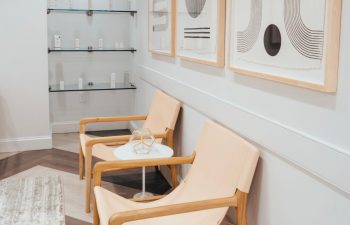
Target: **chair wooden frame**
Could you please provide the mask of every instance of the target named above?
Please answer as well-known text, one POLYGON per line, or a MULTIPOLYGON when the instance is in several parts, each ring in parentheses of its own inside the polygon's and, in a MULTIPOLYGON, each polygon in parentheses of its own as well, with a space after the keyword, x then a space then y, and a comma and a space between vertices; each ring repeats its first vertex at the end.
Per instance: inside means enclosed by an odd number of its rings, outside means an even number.
MULTIPOLYGON (((105 144, 110 146, 121 145, 126 143, 129 141, 130 135, 123 135, 119 136, 115 136, 94 138, 89 139, 85 144, 86 145, 85 152, 85 157, 81 146, 80 144, 79 163, 79 171, 80 179, 82 180, 84 176, 84 172, 85 170, 86 186, 86 205, 85 210, 88 214, 90 212, 91 192, 91 186, 92 164, 92 156, 93 146, 97 144, 105 144)), ((125 121, 143 121, 147 119, 147 116, 139 115, 141 116, 133 116, 111 117, 97 117, 85 118, 80 121, 80 134, 85 134, 86 130, 86 125, 92 123, 118 122, 125 121)), ((161 133, 154 134, 154 137, 164 139, 166 144, 167 145, 172 148, 174 147, 173 136, 173 130, 167 128, 165 132, 161 133)), ((172 184, 174 188, 178 185, 177 174, 175 166, 170 166, 172 184)), ((156 166, 161 166, 159 165, 153 165, 156 166)))
MULTIPOLYGON (((166 216, 186 213, 217 208, 230 207, 234 207, 236 210, 236 225, 247 225, 247 207, 248 193, 237 190, 234 196, 225 198, 215 199, 170 205, 158 207, 135 210, 118 213, 116 213, 109 218, 109 225, 121 225, 128 222, 146 219, 150 218, 166 216)), ((108 172, 148 166, 163 165, 174 166, 184 164, 193 164, 195 157, 195 152, 192 156, 182 157, 178 157, 163 159, 138 160, 110 162, 100 162, 95 165, 93 174, 94 176, 94 186, 101 186, 101 178, 103 173, 108 172)), ((160 196, 147 197, 142 199, 130 199, 137 202, 147 202, 160 199, 164 197, 164 195, 160 196)), ((93 225, 99 225, 99 217, 96 200, 94 200, 94 218, 93 225)))

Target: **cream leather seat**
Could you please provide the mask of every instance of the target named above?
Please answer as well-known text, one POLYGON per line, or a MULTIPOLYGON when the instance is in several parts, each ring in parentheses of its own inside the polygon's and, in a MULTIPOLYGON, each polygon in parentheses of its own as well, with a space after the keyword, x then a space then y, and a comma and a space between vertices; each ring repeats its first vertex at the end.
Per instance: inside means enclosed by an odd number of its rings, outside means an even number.
MULTIPOLYGON (((125 199, 100 187, 101 172, 116 169, 128 168, 118 162, 102 163, 97 163, 94 170, 95 172, 96 186, 94 189, 96 199, 97 211, 95 211, 95 217, 94 224, 111 225, 117 225, 121 224, 132 225, 216 225, 221 223, 230 205, 237 208, 238 220, 236 225, 246 225, 245 217, 247 198, 259 156, 259 151, 252 145, 231 131, 213 122, 207 121, 201 133, 195 149, 195 155, 191 160, 182 157, 160 160, 153 160, 154 164, 170 164, 187 163, 194 162, 188 174, 184 180, 175 190, 165 197, 159 200, 148 203, 140 203, 125 199), (123 221, 126 223, 120 223, 116 221, 123 221), (204 204, 201 202, 209 200, 204 204)), ((151 159, 146 164, 148 165, 153 164, 151 159)), ((141 166, 145 163, 141 161, 137 163, 141 166)))
MULTIPOLYGON (((129 135, 99 138, 91 137, 85 134, 86 125, 90 123, 109 122, 144 120, 144 124, 143 127, 150 129, 153 134, 158 137, 157 141, 162 142, 173 148, 173 133, 181 106, 181 103, 172 97, 160 91, 156 91, 148 116, 109 117, 87 118, 80 120, 80 141, 81 145, 80 154, 80 178, 83 179, 84 170, 85 168, 86 186, 86 212, 90 212, 91 175, 92 162, 92 156, 93 156, 105 161, 114 161, 118 159, 114 156, 113 152, 116 146, 127 143, 129 139, 129 135)), ((172 167, 172 181, 174 186, 177 186, 176 170, 172 167)))

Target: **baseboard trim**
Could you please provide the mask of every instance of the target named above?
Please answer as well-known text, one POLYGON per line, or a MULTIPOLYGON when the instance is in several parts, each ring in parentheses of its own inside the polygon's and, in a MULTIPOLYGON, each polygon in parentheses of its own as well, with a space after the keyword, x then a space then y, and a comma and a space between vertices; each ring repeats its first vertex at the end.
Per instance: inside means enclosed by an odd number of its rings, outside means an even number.
MULTIPOLYGON (((55 133, 68 133, 79 132, 79 121, 69 121, 65 122, 56 122, 52 123, 52 132, 55 133)), ((103 123, 89 124, 87 127, 87 131, 96 131, 105 130, 124 129, 128 129, 129 127, 129 123, 127 122, 120 122, 116 123, 103 123)))
POLYGON ((36 150, 51 149, 52 147, 52 137, 50 136, 41 136, 37 137, 27 137, 21 138, 5 139, 1 139, 0 142, 0 152, 14 152, 23 151, 36 150))

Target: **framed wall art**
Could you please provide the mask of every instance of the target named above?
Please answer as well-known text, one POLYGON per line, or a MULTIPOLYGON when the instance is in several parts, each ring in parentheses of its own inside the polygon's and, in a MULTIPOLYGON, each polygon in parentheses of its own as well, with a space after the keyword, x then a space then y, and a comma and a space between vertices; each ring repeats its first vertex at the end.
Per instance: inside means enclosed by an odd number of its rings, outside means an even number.
POLYGON ((176 0, 148 0, 149 14, 149 50, 153 53, 161 54, 171 56, 175 56, 175 36, 176 10, 175 12, 176 6, 176 0))
POLYGON ((230 0, 229 8, 230 12, 229 33, 230 33, 229 62, 230 69, 237 73, 289 84, 325 92, 337 92, 337 81, 339 54, 340 30, 342 0, 230 0))
POLYGON ((226 0, 177 0, 177 55, 183 59, 205 64, 215 66, 222 67, 224 66, 225 42, 225 24, 226 6, 225 4, 226 0))

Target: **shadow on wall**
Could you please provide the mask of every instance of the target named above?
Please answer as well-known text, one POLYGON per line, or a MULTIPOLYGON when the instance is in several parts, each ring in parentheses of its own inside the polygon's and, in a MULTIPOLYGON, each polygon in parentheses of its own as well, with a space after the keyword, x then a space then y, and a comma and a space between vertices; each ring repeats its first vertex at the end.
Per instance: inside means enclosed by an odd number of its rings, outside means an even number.
POLYGON ((249 88, 253 88, 263 92, 270 93, 271 95, 280 96, 294 100, 300 102, 302 102, 320 107, 325 108, 332 110, 337 110, 337 94, 320 92, 298 87, 291 86, 286 84, 279 83, 272 81, 247 76, 238 74, 231 74, 233 79, 237 84, 245 86, 249 88))
MULTIPOLYGON (((174 156, 184 156, 182 147, 183 145, 182 137, 183 133, 183 108, 181 107, 178 117, 174 132, 174 146, 173 148, 174 152, 174 156)), ((180 168, 178 165, 177 169, 177 173, 178 177, 184 178, 184 176, 189 169, 191 167, 188 165, 182 165, 180 168)))
POLYGON ((0 135, 0 139, 7 139, 16 136, 14 128, 15 126, 15 124, 11 116, 11 112, 9 111, 9 107, 5 99, 0 95, 0 135))
POLYGON ((200 64, 200 65, 197 63, 184 60, 180 60, 180 62, 181 66, 185 68, 193 71, 197 73, 199 72, 200 73, 211 76, 218 77, 224 77, 225 75, 225 71, 223 68, 215 67, 203 64, 200 64))
MULTIPOLYGON (((258 163, 250 191, 248 202, 248 214, 247 216, 249 219, 247 224, 256 225, 258 224, 258 217, 256 216, 260 215, 259 212, 259 206, 261 206, 260 202, 261 196, 261 188, 262 184, 263 174, 264 159, 260 156, 258 163)), ((268 220, 268 219, 269 218, 265 219, 268 220)), ((269 206, 264 206, 267 207, 269 206)))
MULTIPOLYGON (((200 64, 193 62, 179 59, 180 65, 184 68, 195 72, 196 73, 200 73, 216 77, 224 77, 225 75, 224 69, 203 64, 200 64)), ((176 57, 173 57, 156 54, 152 54, 152 60, 162 61, 163 62, 171 64, 176 65, 177 61, 178 61, 176 57)))
POLYGON ((163 55, 155 54, 152 53, 152 59, 155 60, 161 61, 166 63, 175 64, 176 64, 176 58, 174 57, 167 56, 163 55))

